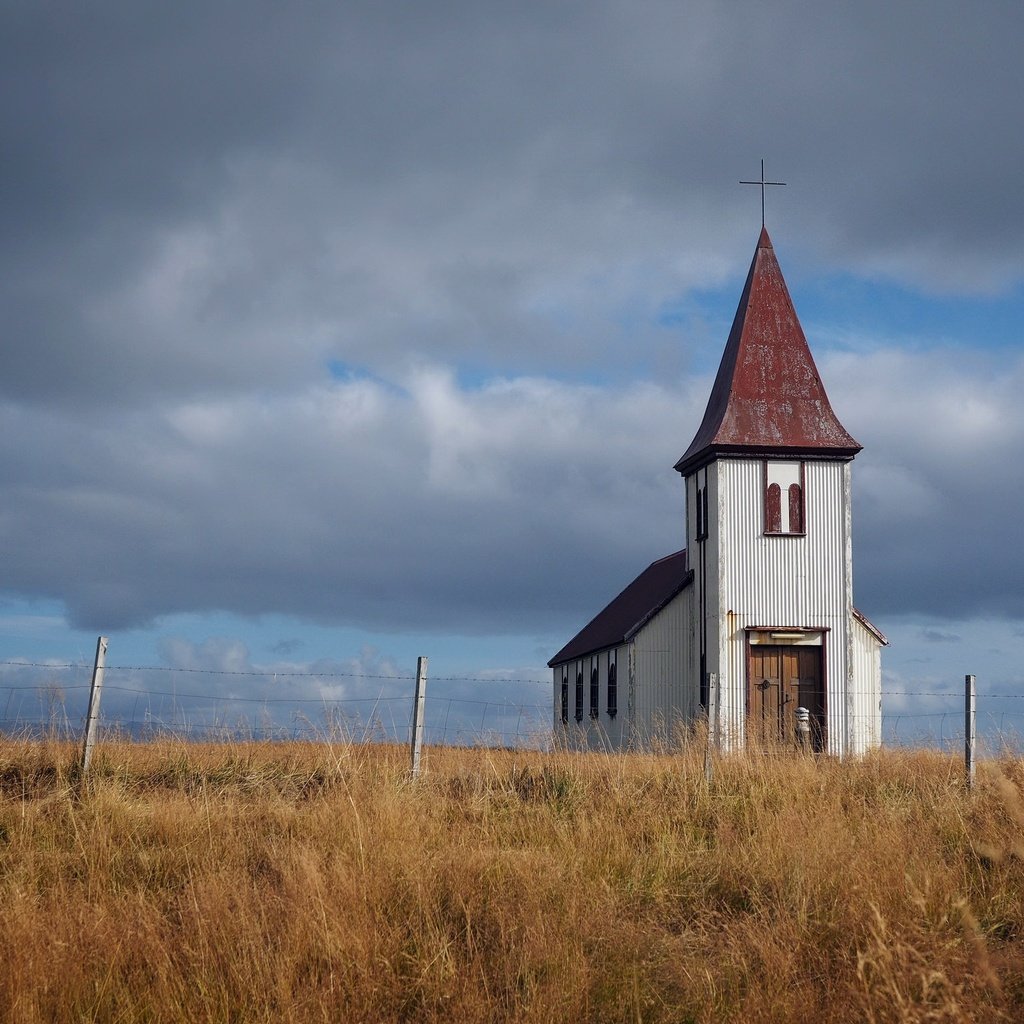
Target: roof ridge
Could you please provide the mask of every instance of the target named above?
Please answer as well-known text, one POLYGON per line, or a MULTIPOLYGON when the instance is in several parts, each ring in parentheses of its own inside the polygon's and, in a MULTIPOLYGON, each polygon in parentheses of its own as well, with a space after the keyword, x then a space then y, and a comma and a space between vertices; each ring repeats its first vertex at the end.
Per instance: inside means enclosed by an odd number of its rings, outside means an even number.
POLYGON ((625 643, 671 600, 693 581, 693 572, 687 568, 686 548, 652 562, 581 629, 547 664, 553 666, 625 643))
POLYGON ((677 557, 681 555, 685 555, 687 550, 685 547, 653 561, 649 566, 650 567, 677 557))

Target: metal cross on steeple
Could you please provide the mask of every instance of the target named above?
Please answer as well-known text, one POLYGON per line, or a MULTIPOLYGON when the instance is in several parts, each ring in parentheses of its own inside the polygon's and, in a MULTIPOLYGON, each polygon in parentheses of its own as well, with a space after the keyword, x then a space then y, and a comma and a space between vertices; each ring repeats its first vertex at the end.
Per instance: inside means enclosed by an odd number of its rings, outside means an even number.
POLYGON ((783 186, 787 184, 783 182, 766 181, 764 175, 764 161, 762 158, 761 163, 761 176, 759 181, 739 181, 740 184, 760 185, 761 189, 761 199, 762 227, 765 227, 765 193, 764 195, 765 186, 783 186))

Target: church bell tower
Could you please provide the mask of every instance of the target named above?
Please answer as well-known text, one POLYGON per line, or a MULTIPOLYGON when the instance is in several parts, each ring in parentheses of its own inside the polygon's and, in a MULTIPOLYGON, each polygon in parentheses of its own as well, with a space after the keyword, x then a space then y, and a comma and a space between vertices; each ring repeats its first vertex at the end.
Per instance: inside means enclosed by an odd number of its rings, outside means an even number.
POLYGON ((810 725, 813 748, 838 754, 861 752, 879 742, 880 674, 878 652, 885 640, 853 606, 851 522, 851 463, 861 448, 834 414, 794 308, 767 232, 763 226, 704 417, 691 444, 674 467, 685 479, 688 563, 694 574, 694 636, 690 668, 700 688, 699 704, 707 705, 709 676, 718 678, 721 729, 728 747, 792 742, 799 710, 810 725))

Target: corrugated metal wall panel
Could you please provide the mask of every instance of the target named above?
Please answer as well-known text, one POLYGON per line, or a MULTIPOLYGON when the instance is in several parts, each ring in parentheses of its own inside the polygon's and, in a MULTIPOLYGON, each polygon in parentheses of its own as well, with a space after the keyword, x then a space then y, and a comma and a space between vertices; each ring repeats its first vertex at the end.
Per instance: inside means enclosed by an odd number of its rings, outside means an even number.
POLYGON ((773 536, 763 533, 764 471, 761 460, 721 459, 717 463, 720 546, 729 556, 718 560, 717 612, 725 628, 720 631, 719 663, 722 721, 733 743, 741 743, 745 723, 747 658, 746 627, 773 626, 827 629, 825 652, 829 747, 833 753, 845 753, 849 742, 850 692, 848 673, 852 593, 849 504, 850 474, 848 463, 808 461, 805 465, 806 534, 802 536, 773 536))
POLYGON ((707 671, 719 674, 721 719, 725 746, 740 746, 744 740, 747 692, 747 627, 764 626, 823 629, 829 751, 838 754, 862 752, 880 741, 880 649, 876 638, 852 617, 851 464, 835 461, 804 462, 805 536, 764 535, 764 466, 762 460, 722 458, 686 478, 687 531, 690 568, 695 572, 694 584, 679 595, 628 644, 596 656, 600 683, 600 713, 597 720, 589 719, 590 656, 569 666, 569 729, 562 728, 559 711, 561 676, 554 672, 554 728, 572 747, 620 750, 667 740, 682 722, 691 722, 698 713, 702 564, 704 569, 708 646, 707 671), (712 524, 706 541, 696 540, 696 487, 707 485, 712 524), (607 672, 612 656, 618 663, 618 715, 613 719, 607 715, 607 672), (574 722, 576 671, 584 676, 584 720, 574 722))
POLYGON ((680 731, 691 719, 696 708, 697 681, 691 666, 694 632, 693 587, 680 593, 639 632, 633 641, 636 681, 633 726, 636 739, 645 747, 672 744, 679 738, 680 731))
POLYGON ((616 648, 585 657, 553 668, 553 733, 556 743, 564 745, 570 749, 604 751, 623 749, 629 732, 627 703, 628 685, 628 646, 622 645, 616 648), (614 663, 617 667, 617 713, 613 718, 608 711, 608 688, 609 668, 614 663), (590 688, 591 672, 595 664, 598 670, 599 710, 597 719, 590 716, 590 688), (563 671, 567 673, 569 687, 568 708, 569 723, 561 722, 561 684, 563 671), (583 719, 578 722, 575 717, 575 686, 578 672, 583 676, 583 719))
POLYGON ((881 703, 880 668, 881 646, 878 640, 860 621, 854 620, 852 631, 853 669, 853 688, 851 718, 851 753, 861 753, 881 745, 881 703))
POLYGON ((763 497, 761 463, 753 460, 722 460, 722 546, 731 553, 722 566, 723 598, 732 606, 724 609, 745 616, 773 612, 781 617, 778 622, 763 622, 759 625, 820 625, 821 618, 844 619, 850 602, 849 567, 846 556, 849 521, 842 513, 849 466, 841 463, 807 463, 806 472, 807 535, 803 536, 773 536, 762 533, 763 497))

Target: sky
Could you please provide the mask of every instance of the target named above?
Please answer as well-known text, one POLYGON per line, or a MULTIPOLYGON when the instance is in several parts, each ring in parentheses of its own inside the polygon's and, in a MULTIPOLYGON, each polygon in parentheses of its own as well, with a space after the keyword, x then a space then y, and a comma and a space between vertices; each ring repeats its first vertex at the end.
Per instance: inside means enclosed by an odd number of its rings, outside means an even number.
MULTIPOLYGON (((545 668, 548 658, 650 561, 685 545, 681 479, 671 470, 699 423, 760 228, 760 190, 738 184, 761 173, 788 184, 767 192, 767 226, 834 409, 865 450, 854 462, 855 602, 890 637, 883 672, 889 690, 957 692, 967 671, 1012 719, 1024 686, 1024 547, 1020 542, 1024 292, 1024 134, 1018 130, 1024 9, 1019 3, 616 2, 250 3, 3 3, 0 37, 0 481, 0 661, 90 663, 97 634, 109 635, 111 663, 188 671, 196 694, 304 699, 405 697, 420 654, 450 700, 546 701, 545 668)), ((8 669, 6 679, 68 685, 67 673, 8 669)), ((909 715, 946 705, 895 695, 886 710, 909 715)))

